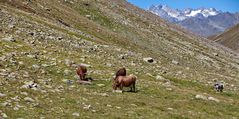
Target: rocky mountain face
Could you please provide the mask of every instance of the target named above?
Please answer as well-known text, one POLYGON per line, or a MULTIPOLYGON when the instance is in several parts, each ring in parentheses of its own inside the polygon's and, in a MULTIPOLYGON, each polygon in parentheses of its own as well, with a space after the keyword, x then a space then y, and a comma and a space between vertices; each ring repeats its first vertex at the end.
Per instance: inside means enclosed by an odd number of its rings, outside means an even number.
POLYGON ((238 95, 239 85, 239 63, 238 56, 226 48, 213 42, 200 38, 189 33, 177 26, 166 22, 156 15, 135 7, 124 0, 0 0, 0 53, 0 118, 50 118, 163 118, 222 118, 235 118, 239 117, 239 99, 238 95), (127 92, 128 88, 124 88, 124 93, 116 93, 112 92, 112 80, 117 70, 124 66, 127 70, 127 75, 132 74, 137 75, 136 88, 136 93, 127 92), (93 78, 93 81, 84 85, 78 83, 79 78, 76 74, 75 69, 80 64, 86 65, 88 70, 87 77, 93 78), (225 86, 223 92, 219 93, 214 90, 213 86, 215 82, 222 82, 225 86))
POLYGON ((237 24, 237 25, 230 29, 218 35, 211 37, 210 39, 223 45, 229 48, 235 50, 233 51, 239 52, 239 24, 237 24))
POLYGON ((193 9, 189 9, 181 10, 173 9, 165 5, 153 5, 147 10, 155 14, 172 23, 175 23, 180 25, 190 31, 201 36, 207 37, 221 33, 227 29, 232 27, 236 25, 239 21, 238 13, 232 13, 219 11, 213 8, 205 8, 193 9))

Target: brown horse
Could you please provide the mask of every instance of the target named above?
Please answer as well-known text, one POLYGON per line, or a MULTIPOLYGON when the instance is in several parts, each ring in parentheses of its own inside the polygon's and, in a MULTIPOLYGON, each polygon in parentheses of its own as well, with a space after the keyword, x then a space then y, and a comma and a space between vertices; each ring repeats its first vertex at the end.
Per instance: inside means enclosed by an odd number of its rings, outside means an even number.
POLYGON ((123 87, 130 87, 131 88, 130 92, 131 91, 135 92, 136 91, 135 88, 136 78, 137 80, 136 76, 131 75, 129 76, 119 76, 114 80, 113 85, 113 89, 116 90, 117 90, 118 86, 120 89, 121 90, 123 90, 123 87))
POLYGON ((86 67, 82 65, 79 65, 77 69, 76 68, 76 73, 77 73, 81 80, 85 80, 85 78, 87 71, 86 67))
POLYGON ((114 79, 114 80, 119 76, 126 76, 126 69, 124 68, 120 68, 116 73, 116 75, 114 79))

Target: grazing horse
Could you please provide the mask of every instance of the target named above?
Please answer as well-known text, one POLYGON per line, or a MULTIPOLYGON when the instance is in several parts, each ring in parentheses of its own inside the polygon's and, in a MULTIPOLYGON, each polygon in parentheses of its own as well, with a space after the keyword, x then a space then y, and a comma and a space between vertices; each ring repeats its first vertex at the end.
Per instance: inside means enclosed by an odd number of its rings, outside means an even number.
POLYGON ((86 67, 82 65, 79 65, 77 69, 76 68, 76 73, 77 73, 81 80, 85 80, 85 78, 87 71, 86 67))
POLYGON ((116 90, 117 90, 118 86, 120 89, 121 90, 123 90, 123 87, 129 87, 132 89, 130 91, 136 92, 135 88, 136 78, 137 80, 136 76, 131 75, 129 76, 119 76, 114 80, 113 85, 113 89, 116 90))
POLYGON ((119 76, 126 76, 126 69, 124 68, 120 68, 116 73, 116 75, 114 79, 114 80, 119 76))

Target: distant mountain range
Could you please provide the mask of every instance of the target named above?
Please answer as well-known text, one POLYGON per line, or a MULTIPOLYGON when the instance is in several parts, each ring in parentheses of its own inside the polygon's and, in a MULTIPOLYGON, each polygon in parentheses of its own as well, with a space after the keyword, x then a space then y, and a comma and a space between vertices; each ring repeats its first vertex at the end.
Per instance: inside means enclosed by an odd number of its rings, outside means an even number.
POLYGON ((185 9, 183 10, 173 9, 166 5, 153 5, 147 10, 172 23, 175 23, 180 25, 192 32, 198 34, 198 35, 206 37, 218 34, 223 32, 227 29, 232 27, 239 23, 239 13, 221 12, 223 11, 216 10, 215 8, 211 8, 185 9))

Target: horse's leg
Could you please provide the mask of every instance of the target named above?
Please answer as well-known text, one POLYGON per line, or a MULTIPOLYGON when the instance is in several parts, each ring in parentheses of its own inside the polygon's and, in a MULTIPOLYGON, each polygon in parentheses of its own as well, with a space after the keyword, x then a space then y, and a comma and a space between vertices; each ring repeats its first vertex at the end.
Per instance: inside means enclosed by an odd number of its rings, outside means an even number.
POLYGON ((83 80, 86 80, 86 77, 85 79, 86 75, 87 74, 83 74, 83 80))
POLYGON ((83 80, 84 79, 82 74, 80 74, 80 80, 83 80))
POLYGON ((121 88, 119 89, 123 91, 123 83, 121 83, 119 88, 121 88))

